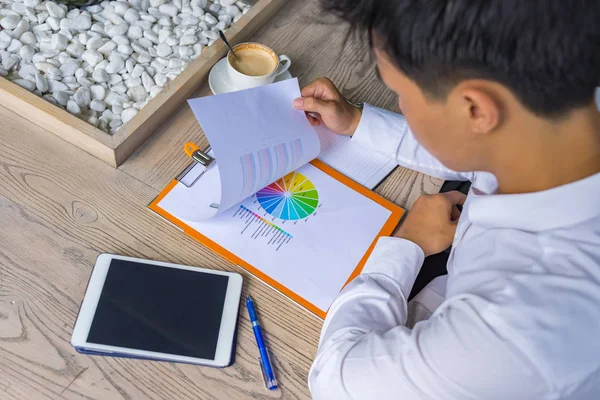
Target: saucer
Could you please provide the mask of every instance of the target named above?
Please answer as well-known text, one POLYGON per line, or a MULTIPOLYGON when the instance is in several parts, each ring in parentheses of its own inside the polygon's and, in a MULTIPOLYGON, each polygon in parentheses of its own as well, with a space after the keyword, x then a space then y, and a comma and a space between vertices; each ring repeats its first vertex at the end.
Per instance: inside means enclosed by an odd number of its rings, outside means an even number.
MULTIPOLYGON (((227 59, 223 58, 214 65, 209 74, 209 79, 208 79, 210 88, 213 94, 222 94, 240 90, 232 84, 227 68, 227 59)), ((275 78, 274 82, 278 82, 292 78, 292 76, 288 69, 275 78)))

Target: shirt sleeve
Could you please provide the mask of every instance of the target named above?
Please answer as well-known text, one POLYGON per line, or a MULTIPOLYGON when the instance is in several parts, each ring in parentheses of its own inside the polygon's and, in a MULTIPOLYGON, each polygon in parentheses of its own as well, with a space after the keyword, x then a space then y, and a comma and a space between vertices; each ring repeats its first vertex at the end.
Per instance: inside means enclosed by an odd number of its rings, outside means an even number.
POLYGON ((331 306, 324 324, 316 357, 309 373, 309 386, 314 400, 353 399, 404 399, 476 399, 541 398, 544 388, 532 362, 493 328, 483 316, 491 306, 485 299, 474 294, 465 294, 446 300, 428 320, 418 322, 412 330, 407 327, 407 298, 424 258, 422 250, 414 243, 401 239, 385 237, 380 238, 362 273, 343 290, 331 306))
POLYGON ((360 143, 392 158, 400 165, 429 175, 448 180, 473 180, 474 172, 462 173, 453 171, 445 167, 425 149, 418 143, 411 131, 404 117, 399 114, 365 104, 359 124, 352 138, 355 142, 360 143))

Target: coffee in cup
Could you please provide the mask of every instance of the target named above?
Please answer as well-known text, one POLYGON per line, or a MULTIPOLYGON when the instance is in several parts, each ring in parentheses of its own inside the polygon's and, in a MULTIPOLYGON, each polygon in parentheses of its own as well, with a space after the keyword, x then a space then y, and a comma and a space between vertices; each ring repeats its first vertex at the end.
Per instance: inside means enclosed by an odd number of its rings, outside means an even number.
POLYGON ((273 50, 266 46, 258 43, 242 43, 234 47, 235 57, 230 51, 227 58, 229 74, 234 85, 239 89, 246 89, 256 87, 270 83, 274 81, 276 77, 287 70, 291 64, 291 60, 285 55, 278 56, 273 50))

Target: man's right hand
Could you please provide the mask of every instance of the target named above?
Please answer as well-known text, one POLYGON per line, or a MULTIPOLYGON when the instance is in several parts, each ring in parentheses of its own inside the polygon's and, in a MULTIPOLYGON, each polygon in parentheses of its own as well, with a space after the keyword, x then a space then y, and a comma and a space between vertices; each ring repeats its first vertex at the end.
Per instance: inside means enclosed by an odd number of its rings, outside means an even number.
POLYGON ((326 78, 319 78, 301 90, 302 97, 294 100, 294 107, 307 113, 307 117, 312 126, 318 126, 322 124, 335 133, 347 135, 351 136, 355 131, 360 121, 361 115, 361 111, 356 107, 348 103, 332 82, 326 78))

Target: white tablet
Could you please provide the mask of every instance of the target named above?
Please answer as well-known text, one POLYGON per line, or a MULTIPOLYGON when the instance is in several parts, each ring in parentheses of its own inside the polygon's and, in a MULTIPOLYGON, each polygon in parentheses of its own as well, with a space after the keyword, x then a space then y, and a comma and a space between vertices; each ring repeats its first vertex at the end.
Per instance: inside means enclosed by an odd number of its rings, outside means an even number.
POLYGON ((97 259, 75 325, 70 343, 81 353, 189 363, 218 367, 228 366, 231 361, 243 278, 238 274, 101 253, 97 259))

